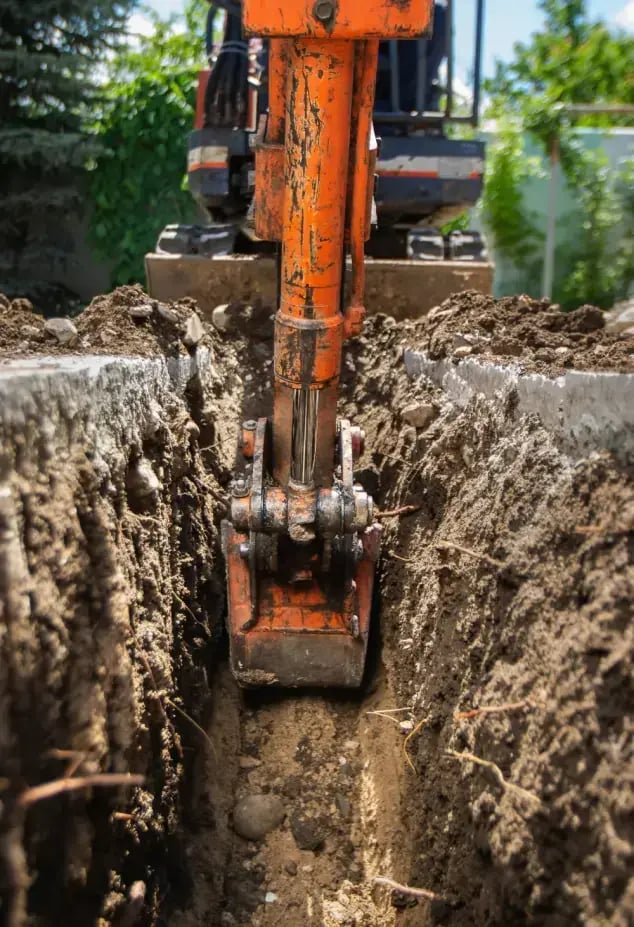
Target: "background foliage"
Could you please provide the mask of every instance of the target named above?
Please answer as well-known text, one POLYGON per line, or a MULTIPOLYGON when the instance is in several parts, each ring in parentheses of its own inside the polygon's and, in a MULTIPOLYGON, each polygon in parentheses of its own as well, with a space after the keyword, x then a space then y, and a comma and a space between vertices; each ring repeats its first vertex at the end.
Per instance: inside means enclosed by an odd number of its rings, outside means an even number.
POLYGON ((0 289, 8 293, 19 292, 45 302, 47 285, 39 275, 42 267, 66 260, 66 243, 60 227, 60 215, 82 207, 81 179, 87 162, 98 151, 98 140, 87 130, 86 121, 99 99, 98 66, 121 40, 134 0, 64 0, 63 4, 52 0, 0 0, 0 200, 0 289))
POLYGON ((92 235, 97 252, 113 263, 113 285, 143 280, 143 255, 154 248, 159 231, 167 224, 191 221, 195 213, 195 206, 183 183, 186 167, 186 139, 193 126, 197 73, 205 64, 204 27, 207 4, 198 0, 187 6, 185 32, 174 31, 173 24, 154 18, 154 32, 150 37, 140 38, 138 48, 121 51, 113 63, 102 111, 93 128, 104 150, 95 161, 90 184, 90 194, 93 202, 92 235))
POLYGON ((634 103, 634 37, 621 31, 611 31, 604 23, 591 20, 585 0, 540 0, 539 5, 544 14, 544 28, 526 43, 517 43, 511 63, 497 62, 495 77, 485 85, 491 100, 490 116, 497 119, 501 128, 498 141, 491 147, 483 212, 498 253, 506 254, 519 266, 532 272, 537 293, 541 276, 540 250, 543 246, 543 237, 526 207, 521 192, 526 177, 535 176, 536 162, 527 156, 523 142, 525 132, 548 158, 556 144, 564 176, 577 201, 577 212, 568 219, 578 227, 575 246, 557 254, 556 299, 568 308, 589 301, 608 308, 616 299, 625 297, 632 282, 632 198, 627 181, 632 179, 631 165, 624 164, 618 177, 612 176, 601 153, 584 150, 574 130, 576 126, 604 127, 628 122, 627 116, 586 115, 577 117, 566 108, 571 104, 599 104, 634 103), (625 234, 615 242, 613 229, 620 225, 625 234))

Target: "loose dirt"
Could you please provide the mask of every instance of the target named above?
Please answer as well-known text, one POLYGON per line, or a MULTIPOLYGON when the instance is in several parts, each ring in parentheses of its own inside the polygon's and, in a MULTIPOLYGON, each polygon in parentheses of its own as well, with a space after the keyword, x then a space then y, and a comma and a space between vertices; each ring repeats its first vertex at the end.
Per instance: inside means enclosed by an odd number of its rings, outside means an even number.
MULTIPOLYGON (((629 370, 631 343, 603 332, 594 309, 560 317, 550 306, 466 295, 440 307, 429 321, 398 324, 386 316, 373 318, 344 356, 342 410, 367 430, 366 451, 358 476, 383 510, 416 505, 414 514, 386 519, 371 656, 365 687, 359 694, 238 692, 222 657, 223 570, 217 539, 240 415, 255 416, 270 405, 271 313, 231 307, 226 333, 206 330, 204 343, 214 356, 212 382, 188 397, 188 413, 201 433, 176 425, 184 410, 175 403, 168 429, 143 449, 155 468, 166 468, 158 511, 135 511, 125 489, 126 456, 112 501, 95 489, 86 495, 67 459, 54 464, 47 483, 32 469, 11 459, 21 490, 14 526, 27 555, 32 608, 13 620, 27 642, 33 626, 48 634, 51 609, 75 616, 78 636, 60 643, 59 634, 31 658, 41 674, 22 675, 27 707, 21 708, 10 680, 0 687, 0 699, 11 708, 12 789, 51 778, 60 768, 41 766, 45 747, 85 743, 92 763, 145 772, 148 782, 128 800, 75 798, 39 808, 23 835, 28 870, 38 875, 28 898, 31 924, 78 923, 240 927, 403 927, 495 925, 629 925, 634 920, 634 783, 631 601, 634 595, 634 473, 605 453, 571 463, 535 418, 518 418, 512 405, 475 399, 460 410, 428 382, 408 380, 401 356, 406 345, 446 354, 496 356, 551 375, 569 366, 559 348, 571 351, 575 368, 629 370), (254 795, 272 798, 283 819, 255 841, 239 835, 239 807, 254 795), (377 877, 428 890, 438 896, 431 903, 379 885, 377 877), (86 706, 78 722, 54 709, 59 702, 86 706), (93 679, 99 703, 87 698, 84 681, 93 679), (146 900, 135 907, 134 885, 142 881, 146 900), (28 706, 44 698, 36 727, 28 706), (47 660, 64 669, 53 686, 47 660), (414 404, 420 410, 420 428, 408 424, 414 404), (70 547, 63 551, 56 538, 66 530, 70 547), (501 335, 522 347, 500 349, 501 335), (205 738, 181 712, 205 728, 205 738)), ((105 302, 109 344, 126 350, 130 301, 148 299, 137 291, 120 291, 105 302)), ((130 335, 149 337, 134 353, 159 353, 182 338, 189 306, 164 336, 159 321, 131 321, 130 335)), ((99 342, 99 313, 76 323, 80 337, 99 342)))
POLYGON ((70 321, 75 330, 66 332, 62 341, 50 328, 50 321, 39 315, 27 299, 10 300, 0 293, 0 357, 17 357, 35 354, 105 354, 147 356, 158 355, 175 356, 188 353, 196 346, 205 345, 214 340, 215 328, 198 330, 195 302, 187 298, 168 304, 149 298, 140 286, 119 287, 110 294, 96 297, 82 313, 70 321), (192 324, 192 316, 196 316, 193 330, 187 327, 192 324))
POLYGON ((521 366, 526 372, 539 372, 549 376, 556 376, 568 369, 634 372, 634 335, 631 330, 618 333, 606 332, 605 313, 593 306, 583 306, 572 312, 564 313, 548 300, 536 300, 526 296, 497 299, 472 290, 456 295, 432 310, 426 318, 403 327, 410 347, 426 350, 434 360, 453 355, 458 358, 475 355, 521 366))

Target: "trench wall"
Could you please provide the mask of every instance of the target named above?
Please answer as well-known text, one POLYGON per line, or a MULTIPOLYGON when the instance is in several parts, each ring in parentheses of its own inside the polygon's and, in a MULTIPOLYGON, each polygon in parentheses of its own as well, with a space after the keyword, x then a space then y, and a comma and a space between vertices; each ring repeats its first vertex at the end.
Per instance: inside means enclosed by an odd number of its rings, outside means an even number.
POLYGON ((150 918, 164 901, 175 906, 190 893, 180 831, 192 808, 187 784, 193 757, 205 747, 201 731, 209 705, 209 685, 224 608, 218 532, 222 480, 229 471, 231 434, 217 427, 220 403, 236 402, 235 384, 225 369, 221 378, 214 354, 203 350, 181 358, 43 357, 0 364, 0 779, 1 783, 0 884, 4 922, 13 927, 27 923, 124 923, 144 906, 150 918), (30 787, 103 773, 140 775, 143 784, 81 789, 64 795, 57 793, 24 806, 30 787))
POLYGON ((403 348, 403 333, 379 321, 367 332, 347 388, 349 411, 367 430, 368 473, 379 485, 381 509, 417 506, 415 513, 386 520, 381 578, 382 652, 396 707, 412 711, 400 815, 412 846, 398 873, 399 881, 433 891, 440 899, 403 916, 403 923, 465 927, 475 924, 516 925, 628 924, 634 914, 630 864, 634 851, 631 792, 631 678, 634 645, 631 622, 634 575, 631 542, 634 514, 632 419, 634 377, 570 372, 560 379, 549 379, 478 359, 438 361, 403 348))

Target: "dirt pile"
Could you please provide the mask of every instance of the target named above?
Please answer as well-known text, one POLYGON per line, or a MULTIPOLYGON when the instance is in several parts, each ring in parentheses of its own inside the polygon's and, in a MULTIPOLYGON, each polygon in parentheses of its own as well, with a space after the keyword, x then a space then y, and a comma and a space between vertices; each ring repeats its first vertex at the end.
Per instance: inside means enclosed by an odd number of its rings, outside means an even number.
POLYGON ((548 300, 538 300, 525 296, 496 299, 472 290, 452 297, 431 311, 428 316, 406 328, 410 337, 409 347, 426 350, 434 360, 448 356, 458 359, 473 355, 521 365, 523 369, 555 377, 568 369, 634 372, 634 332, 626 329, 618 332, 606 331, 605 313, 593 306, 583 306, 571 313, 564 313, 548 300))
MULTIPOLYGON (((518 416, 512 398, 486 401, 480 395, 460 409, 428 381, 410 382, 403 364, 403 347, 424 347, 436 356, 504 358, 532 370, 558 372, 570 362, 578 367, 628 370, 631 343, 605 332, 593 308, 563 317, 547 304, 464 295, 440 306, 428 321, 398 324, 386 316, 369 319, 364 334, 345 349, 341 410, 367 430, 366 452, 358 475, 383 511, 414 505, 414 514, 387 518, 379 583, 380 635, 375 628, 367 683, 361 693, 239 693, 223 662, 221 638, 225 586, 218 537, 239 420, 270 410, 272 333, 267 312, 228 307, 193 345, 184 344, 193 304, 183 301, 160 312, 137 287, 97 300, 77 321, 72 351, 147 355, 211 353, 207 375, 194 375, 181 396, 170 386, 139 393, 137 381, 116 391, 103 424, 110 450, 87 445, 77 412, 66 421, 44 406, 32 408, 19 430, 3 430, 0 466, 0 700, 5 725, 0 725, 3 896, 28 907, 29 918, 8 923, 203 927, 384 927, 630 924, 633 918, 632 599, 634 595, 634 496, 632 468, 601 452, 572 464, 536 418, 518 416), (131 772, 145 776, 140 788, 84 791, 21 808, 25 788, 63 777, 69 762, 81 764, 71 773, 131 772), (437 897, 432 903, 375 883, 378 878, 431 890, 437 897)), ((0 308, 24 343, 25 305, 0 308)), ((50 337, 37 329, 21 352, 48 353, 50 337)))
POLYGON ((118 288, 110 294, 96 297, 82 313, 73 319, 46 319, 37 313, 27 299, 10 300, 0 293, 0 356, 11 357, 39 354, 106 354, 147 356, 156 355, 175 356, 189 353, 200 345, 204 346, 214 339, 215 329, 203 326, 196 312, 196 302, 187 298, 168 304, 149 298, 140 285, 118 288))

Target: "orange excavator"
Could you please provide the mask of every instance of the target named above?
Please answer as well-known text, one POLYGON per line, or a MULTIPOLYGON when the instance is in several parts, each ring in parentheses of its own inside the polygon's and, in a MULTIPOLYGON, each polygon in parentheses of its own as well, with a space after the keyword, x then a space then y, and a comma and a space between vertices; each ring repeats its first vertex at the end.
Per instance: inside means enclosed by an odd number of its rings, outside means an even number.
POLYGON ((241 686, 354 687, 361 685, 366 657, 375 569, 379 554, 381 528, 375 521, 372 499, 354 479, 354 466, 363 448, 363 431, 336 416, 343 340, 361 332, 364 316, 364 244, 369 236, 376 152, 372 122, 379 40, 419 37, 431 23, 433 0, 245 0, 242 19, 246 34, 269 38, 269 110, 257 131, 254 218, 257 236, 281 244, 279 302, 275 323, 273 418, 243 423, 241 442, 244 468, 233 480, 230 519, 223 524, 223 543, 227 566, 231 669, 241 686), (352 258, 350 298, 344 305, 342 284, 347 252, 352 258))

